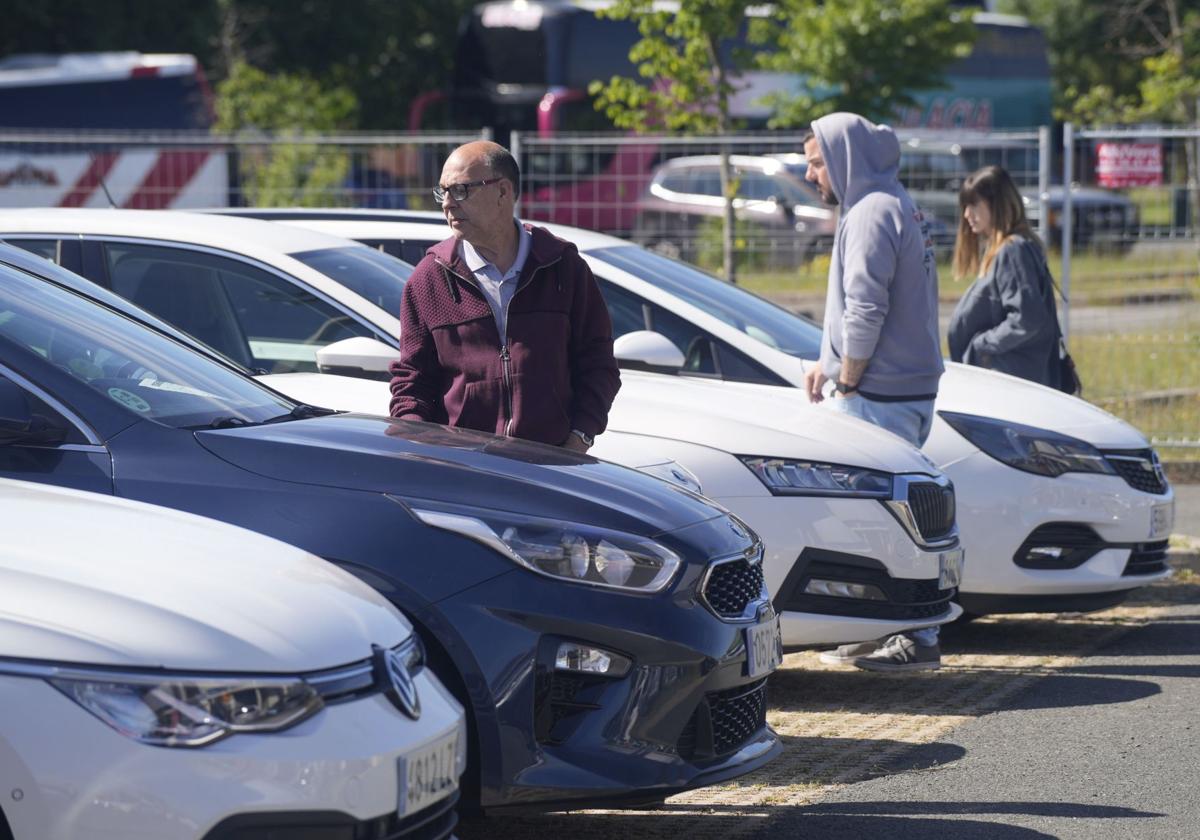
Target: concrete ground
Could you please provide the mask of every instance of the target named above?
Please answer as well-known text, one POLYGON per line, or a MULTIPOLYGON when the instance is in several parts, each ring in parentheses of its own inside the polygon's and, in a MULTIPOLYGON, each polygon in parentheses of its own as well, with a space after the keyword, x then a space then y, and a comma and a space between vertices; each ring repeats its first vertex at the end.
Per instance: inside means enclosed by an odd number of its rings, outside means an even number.
POLYGON ((529 838, 701 840, 894 837, 898 840, 1015 840, 1117 838, 1124 840, 1193 840, 1200 835, 1200 800, 1192 794, 1200 746, 1194 711, 1200 700, 1200 575, 1184 570, 1176 579, 1147 587, 1122 606, 1091 614, 995 616, 943 633, 943 671, 902 675, 870 674, 845 666, 824 666, 813 652, 789 654, 771 680, 768 719, 784 741, 784 754, 762 770, 733 782, 676 796, 648 810, 592 810, 524 817, 498 817, 468 822, 458 832, 462 840, 512 840, 529 838))
POLYGON ((1174 534, 1200 539, 1200 484, 1176 484, 1174 487, 1176 503, 1174 534))

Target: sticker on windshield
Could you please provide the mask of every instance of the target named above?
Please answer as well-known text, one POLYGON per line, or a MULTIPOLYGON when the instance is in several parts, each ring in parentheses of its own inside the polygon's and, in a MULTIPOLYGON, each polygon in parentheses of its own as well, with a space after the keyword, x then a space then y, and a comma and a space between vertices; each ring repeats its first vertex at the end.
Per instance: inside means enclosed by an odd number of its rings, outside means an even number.
POLYGON ((193 387, 170 382, 165 382, 149 378, 139 381, 138 385, 141 387, 164 391, 208 398, 213 399, 217 399, 216 395, 208 393, 193 387))
POLYGON ((151 405, 140 397, 126 390, 116 387, 110 387, 107 392, 110 397, 116 401, 135 411, 142 413, 147 413, 151 411, 151 405))

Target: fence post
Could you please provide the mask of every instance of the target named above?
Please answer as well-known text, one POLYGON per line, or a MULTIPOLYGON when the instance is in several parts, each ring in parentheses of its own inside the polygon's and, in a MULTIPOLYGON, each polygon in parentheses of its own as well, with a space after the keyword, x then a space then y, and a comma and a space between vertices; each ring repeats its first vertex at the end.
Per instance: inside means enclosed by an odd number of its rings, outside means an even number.
MULTIPOLYGON (((510 145, 509 152, 517 163, 519 168, 524 176, 524 168, 521 159, 521 132, 513 130, 510 134, 510 145)), ((524 192, 523 188, 518 184, 518 192, 514 207, 514 214, 518 219, 520 216, 520 207, 524 192)), ((526 180, 523 176, 521 180, 526 180)))
POLYGON ((1038 174, 1039 234, 1043 243, 1049 244, 1050 232, 1050 225, 1048 201, 1048 192, 1052 159, 1051 130, 1050 126, 1040 126, 1038 130, 1039 167, 1038 174))
POLYGON ((1073 222, 1071 185, 1073 176, 1074 144, 1074 132, 1072 123, 1068 122, 1063 125, 1063 183, 1064 193, 1062 215, 1060 220, 1062 243, 1062 264, 1060 282, 1064 311, 1062 327, 1064 343, 1069 340, 1070 326, 1070 287, 1071 253, 1073 222))

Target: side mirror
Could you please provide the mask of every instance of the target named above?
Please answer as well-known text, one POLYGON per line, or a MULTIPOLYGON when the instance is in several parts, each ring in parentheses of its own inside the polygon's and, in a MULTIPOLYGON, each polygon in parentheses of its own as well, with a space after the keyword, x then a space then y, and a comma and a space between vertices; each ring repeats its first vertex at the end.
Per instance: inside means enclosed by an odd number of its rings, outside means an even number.
POLYGON ((0 377, 0 446, 19 444, 60 444, 65 437, 65 430, 52 427, 44 417, 34 415, 25 391, 10 380, 0 377))
POLYGON ((390 377, 389 365, 399 357, 399 350, 376 339, 360 336, 335 342, 317 350, 316 355, 318 370, 322 373, 349 376, 361 378, 386 380, 390 377))
POLYGON ((614 355, 622 368, 676 372, 685 364, 685 357, 676 345, 660 333, 646 330, 629 332, 614 341, 614 355))

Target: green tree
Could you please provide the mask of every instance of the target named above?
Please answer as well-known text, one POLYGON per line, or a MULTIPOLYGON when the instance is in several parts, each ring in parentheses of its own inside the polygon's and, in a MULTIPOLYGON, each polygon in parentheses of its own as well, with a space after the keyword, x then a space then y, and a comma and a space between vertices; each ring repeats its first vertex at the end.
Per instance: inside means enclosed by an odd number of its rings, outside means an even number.
POLYGON ((337 202, 337 190, 349 172, 349 160, 343 151, 302 140, 306 135, 341 130, 353 125, 358 105, 352 92, 344 87, 326 86, 304 75, 270 74, 237 60, 216 90, 217 131, 242 136, 245 142, 239 143, 238 165, 244 192, 251 204, 261 206, 320 206, 337 202), (255 142, 252 135, 266 135, 263 142, 255 142))
MULTIPOLYGON (((898 106, 914 104, 911 91, 941 86, 946 65, 970 51, 976 33, 968 14, 952 13, 945 0, 779 0, 774 5, 730 0, 681 0, 676 10, 668 11, 648 0, 617 0, 598 15, 636 21, 641 38, 629 52, 640 79, 617 76, 590 84, 597 104, 617 126, 642 132, 659 129, 697 134, 725 134, 737 127, 730 113, 730 99, 743 86, 742 74, 755 70, 779 71, 795 81, 795 86, 766 97, 774 112, 771 127, 805 125, 825 113, 848 109, 876 119, 891 118, 898 106)), ((720 182, 725 201, 723 236, 725 278, 735 281, 733 200, 737 187, 730 176, 727 148, 721 150, 720 182)))
MULTIPOLYGON (((744 51, 729 53, 722 50, 723 44, 739 36, 752 3, 729 0, 681 0, 677 11, 664 11, 650 0, 618 0, 598 13, 602 17, 636 21, 641 38, 632 46, 629 56, 645 82, 619 76, 592 82, 588 90, 596 97, 596 107, 606 113, 616 126, 642 132, 665 129, 693 134, 727 134, 734 129, 729 102, 736 90, 734 78, 754 60, 744 51)), ((736 283, 733 198, 737 188, 731 177, 728 147, 722 147, 719 166, 721 189, 725 199, 722 241, 724 278, 736 283)))
POLYGON ((760 57, 764 68, 798 75, 796 90, 781 91, 767 98, 776 111, 771 126, 802 126, 829 112, 850 111, 880 122, 892 119, 899 107, 916 104, 911 92, 944 86, 943 71, 953 61, 970 53, 977 33, 967 11, 952 11, 945 0, 778 0, 773 20, 755 23, 765 38, 770 37, 777 49, 760 57))

